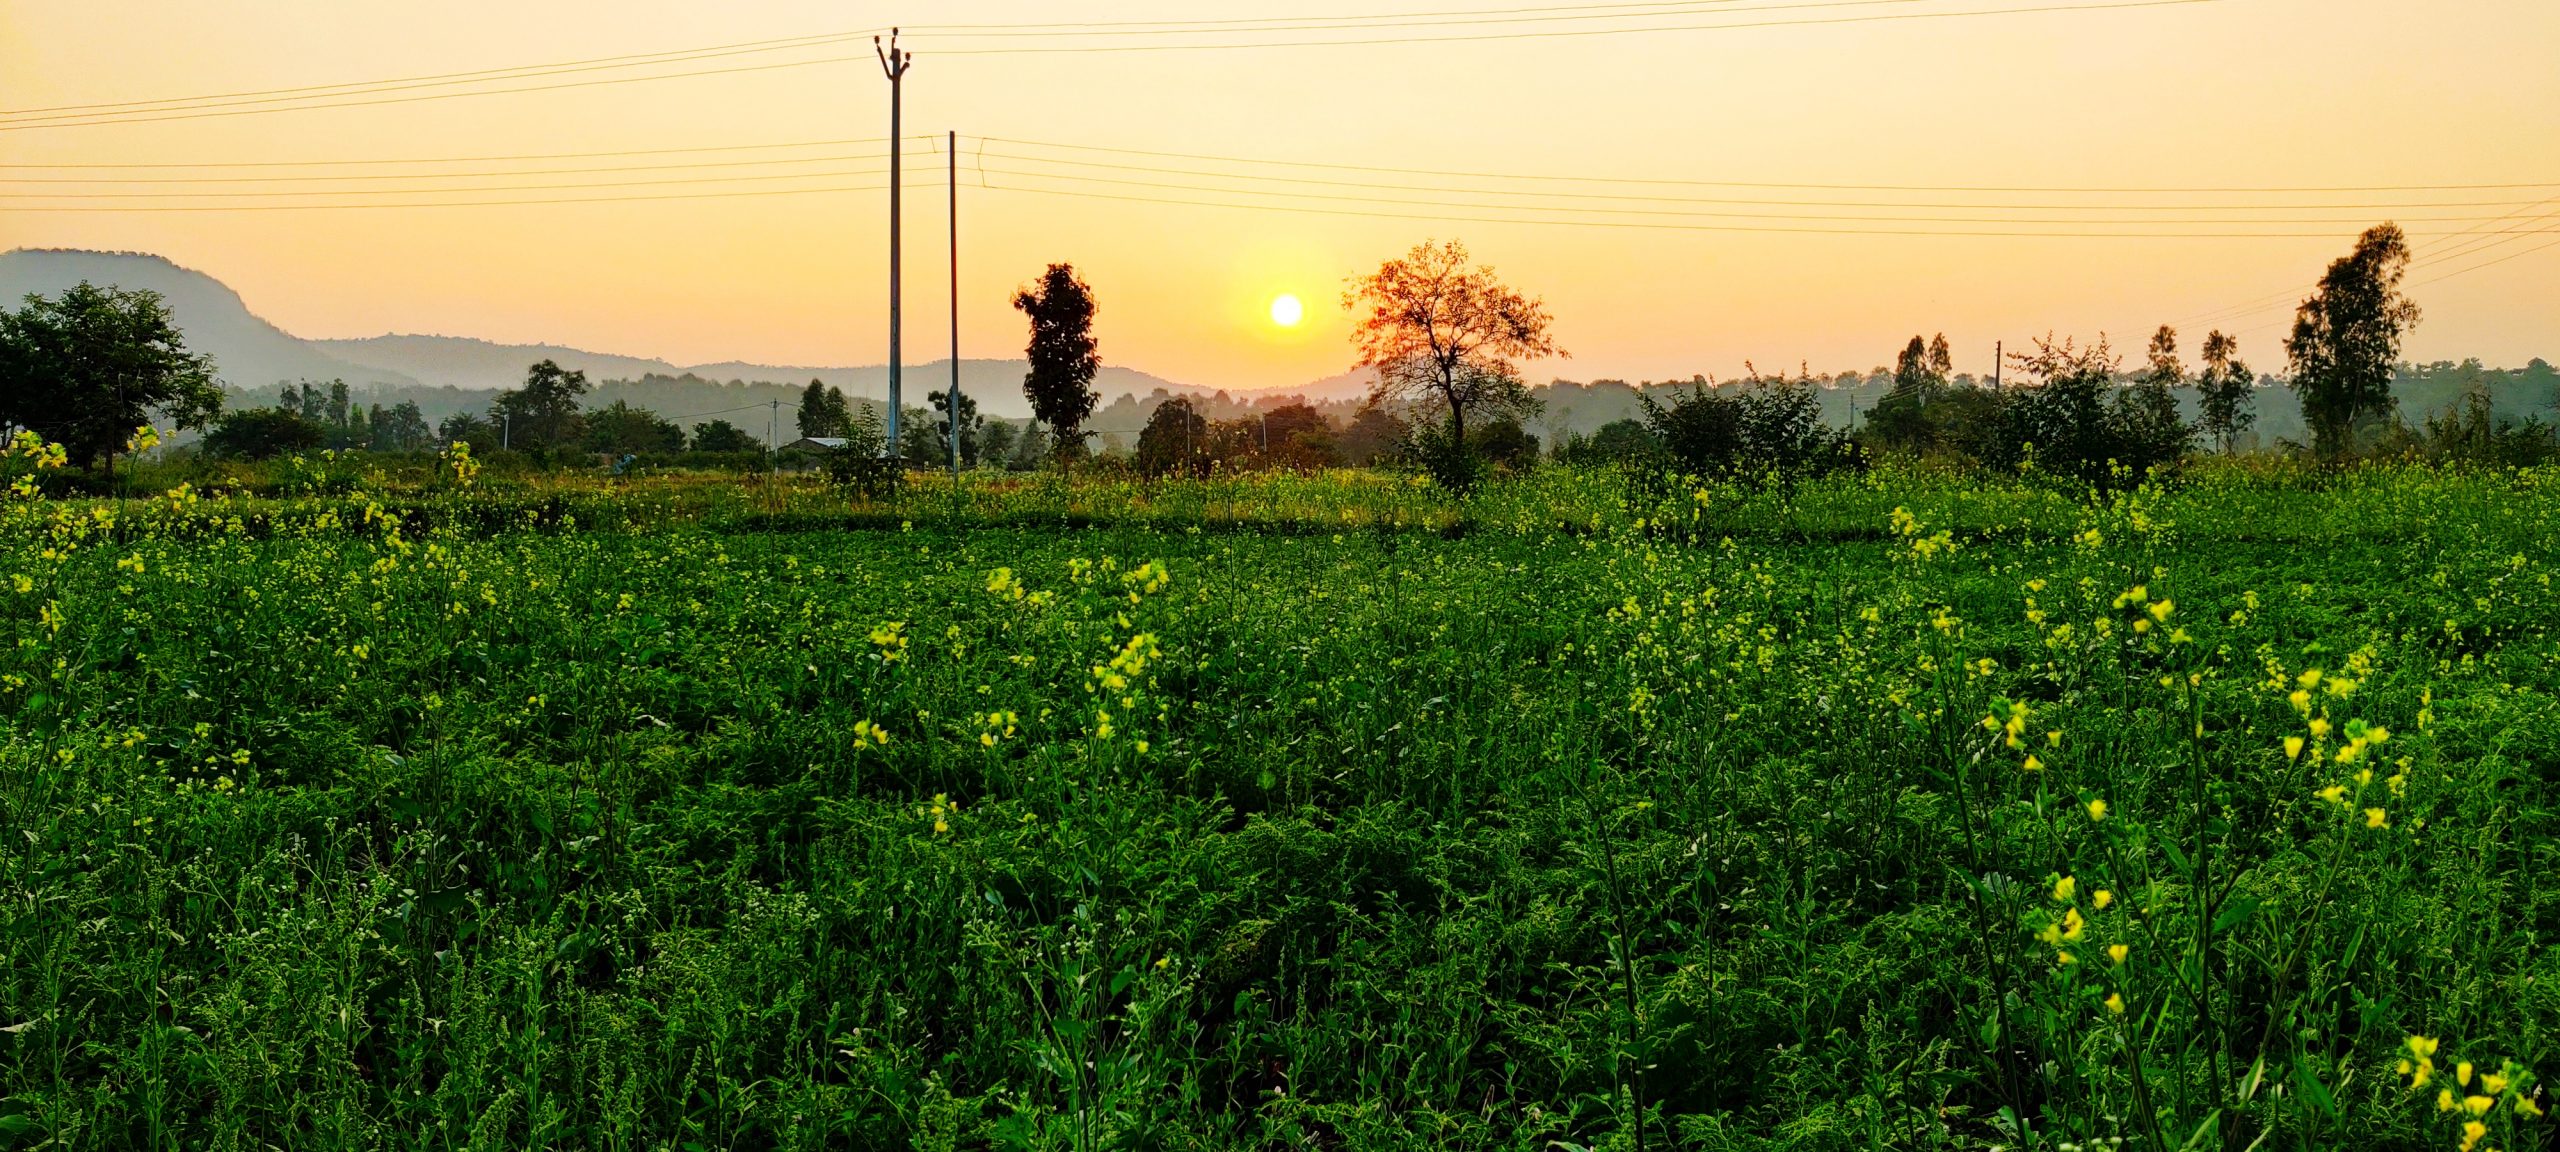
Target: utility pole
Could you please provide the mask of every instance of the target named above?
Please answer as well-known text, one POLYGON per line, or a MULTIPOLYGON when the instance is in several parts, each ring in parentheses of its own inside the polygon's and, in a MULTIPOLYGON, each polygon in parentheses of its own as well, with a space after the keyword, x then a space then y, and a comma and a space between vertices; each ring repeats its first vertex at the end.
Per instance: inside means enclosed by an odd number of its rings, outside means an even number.
POLYGON ((961 461, 960 355, 958 317, 957 214, 956 181, 956 129, 947 132, 947 180, 950 228, 951 376, 947 399, 950 439, 951 466, 956 485, 960 475, 961 461))
POLYGON ((508 449, 511 445, 511 413, 502 411, 502 450, 508 449))
POLYGON ((899 420, 902 401, 901 384, 901 159, 902 81, 912 62, 912 53, 901 52, 896 46, 897 31, 894 27, 885 51, 875 35, 875 51, 892 86, 892 106, 889 263, 890 295, 888 410, 885 424, 887 457, 894 459, 899 455, 899 420))
POLYGON ((2004 356, 2004 342, 1995 340, 1994 389, 1995 393, 2000 391, 2002 386, 2002 378, 2001 373, 2004 356))

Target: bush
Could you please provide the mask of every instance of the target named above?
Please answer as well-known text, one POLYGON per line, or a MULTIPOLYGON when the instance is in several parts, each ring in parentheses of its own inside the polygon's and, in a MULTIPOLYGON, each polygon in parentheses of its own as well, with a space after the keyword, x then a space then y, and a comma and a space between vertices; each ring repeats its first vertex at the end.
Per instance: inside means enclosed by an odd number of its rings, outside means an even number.
POLYGON ((320 449, 327 438, 324 428, 295 411, 278 408, 243 409, 222 415, 205 437, 204 448, 209 455, 228 459, 261 460, 320 449))
POLYGON ((1859 459, 1844 434, 1822 423, 1819 399, 1810 382, 1754 377, 1733 396, 1708 386, 1681 390, 1667 406, 1642 393, 1646 428, 1680 468, 1702 476, 1782 475, 1789 476, 1827 473, 1859 459))

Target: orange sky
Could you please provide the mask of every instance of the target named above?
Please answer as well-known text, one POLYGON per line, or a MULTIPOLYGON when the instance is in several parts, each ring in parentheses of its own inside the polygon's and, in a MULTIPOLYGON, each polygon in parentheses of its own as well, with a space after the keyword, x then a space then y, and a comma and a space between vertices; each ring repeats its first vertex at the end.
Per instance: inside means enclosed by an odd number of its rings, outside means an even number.
MULTIPOLYGON (((1609 220, 1662 223, 1650 210, 1868 216, 1922 213, 1913 203, 2049 206, 1959 210, 1992 219, 2053 218, 2052 204, 2086 204, 2088 218, 2161 217, 2119 205, 2197 204, 2218 221, 2316 217, 2306 226, 2199 224, 2184 230, 2312 231, 2317 237, 2200 239, 1846 235, 1451 221, 1516 213, 1296 196, 1508 202, 1483 190, 1548 186, 1301 168, 1286 187, 1167 173, 1234 166, 1081 151, 1073 169, 1002 158, 1037 151, 997 142, 996 182, 1168 199, 1255 199, 1144 185, 1290 189, 1292 213, 962 188, 962 343, 967 356, 1018 355, 1022 330, 1006 294, 1052 260, 1075 261, 1098 290, 1105 359, 1187 381, 1229 387, 1285 386, 1341 370, 1348 359, 1341 281, 1426 237, 1457 235, 1519 287, 1547 298, 1574 361, 1532 366, 1530 376, 1658 378, 1809 364, 1824 372, 1884 364, 1912 331, 1947 333, 1963 370, 1987 370, 1992 342, 2056 330, 2137 348, 2150 328, 2301 289, 2370 219, 2408 219, 2422 260, 2466 239, 2479 254, 2422 268, 2413 281, 2525 253, 2414 291, 2428 314, 2407 348, 2415 359, 2560 357, 2560 250, 2549 236, 2443 236, 2466 228, 2559 227, 2559 7, 2544 0, 2216 0, 2184 6, 1557 38, 1240 50, 957 55, 959 47, 1119 42, 914 34, 907 128, 1005 140, 1444 172, 1803 184, 2149 188, 2548 184, 2528 189, 2264 194, 1932 193, 1589 184, 1609 220), (1280 291, 1307 298, 1309 322, 1283 331, 1266 310, 1280 291), (1793 199, 1777 207, 1668 202, 1674 198, 1793 199), (1038 181, 1000 174, 1006 165, 1082 176, 1038 181), (1459 190, 1412 194, 1363 186, 1419 182, 1459 190), (1806 199, 1893 205, 1873 210, 1802 205, 1806 199), (2231 204, 2335 205, 2233 213, 2231 204)), ((875 363, 885 358, 885 191, 613 203, 265 212, 0 212, 0 244, 149 250, 221 277, 287 330, 320 337, 418 331, 564 344, 684 362, 875 363)), ((284 0, 185 6, 131 0, 12 0, 0 16, 0 106, 17 110, 439 74, 852 30, 896 20, 986 24, 1253 17, 1289 8, 1236 2, 875 4, 459 3, 399 6, 284 0)), ((879 137, 886 134, 887 84, 866 60, 533 93, 166 122, 0 130, 0 164, 23 166, 548 155, 879 137)), ((948 344, 941 156, 923 153, 910 177, 907 359, 939 357, 948 344)), ((27 192, 330 189, 368 185, 278 182, 174 185, 8 184, 8 205, 134 205, 134 200, 27 200, 27 192)), ((1834 2, 1726 22, 2033 6, 2036 0, 1834 2)), ((2286 300, 2227 316, 2252 364, 2276 368, 2286 300)), ((1559 7, 1564 0, 1400 0, 1373 13, 1559 7)), ((673 170, 490 179, 484 186, 699 176, 673 170)), ((868 42, 718 60, 727 65, 869 54, 868 42)), ((826 185, 806 180, 617 188, 634 193, 826 185)), ((6 178, 173 174, 7 167, 6 178)), ((616 161, 447 165, 492 173, 616 161)), ((635 168, 738 156, 709 153, 622 161, 635 168)), ((1999 223, 1844 226, 1998 231, 1999 223)), ((1730 11, 1788 7, 1791 0, 1719 0, 1730 11)), ((227 177, 328 169, 203 169, 227 177)))

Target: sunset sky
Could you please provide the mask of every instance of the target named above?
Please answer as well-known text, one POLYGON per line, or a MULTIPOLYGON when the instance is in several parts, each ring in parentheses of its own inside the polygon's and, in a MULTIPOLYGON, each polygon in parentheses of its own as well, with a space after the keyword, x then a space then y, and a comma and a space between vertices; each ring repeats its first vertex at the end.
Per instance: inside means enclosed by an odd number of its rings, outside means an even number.
MULTIPOLYGON (((2247 360, 2274 369, 2290 303, 2365 224, 2394 217, 2413 233, 2423 323, 2406 347, 2411 358, 2560 359, 2560 5, 2544 0, 2222 0, 2097 8, 2098 0, 1710 0, 1596 7, 1553 0, 1397 0, 1368 6, 995 0, 933 4, 478 2, 397 6, 304 0, 185 6, 139 0, 8 0, 0 25, 0 244, 153 251, 226 280, 269 320, 306 337, 429 331, 700 362, 877 363, 886 357, 886 145, 859 142, 887 135, 888 89, 866 38, 872 24, 943 24, 908 34, 907 132, 962 134, 960 337, 966 356, 1018 356, 1023 329, 1007 295, 1051 261, 1073 261, 1097 290, 1104 358, 1198 385, 1256 388, 1301 384, 1348 364, 1342 281, 1426 238, 1454 236, 1552 309, 1571 361, 1532 365, 1530 377, 1655 379, 1797 365, 1825 373, 1886 363, 1909 334, 1945 332, 1964 371, 1988 371, 1994 340, 2104 332, 2132 351, 2158 323, 2240 331, 2247 360), (420 100, 473 85, 398 88, 351 107, 153 121, 131 108, 67 127, 28 111, 431 76, 858 32, 865 38, 475 83, 582 86, 420 100), (408 202, 440 206, 234 211, 62 211, 56 209, 408 202), (675 195, 695 198, 461 207, 446 201, 675 195), (1102 28, 1142 20, 1249 21, 1279 15, 1300 24, 1102 28), (1281 328, 1269 306, 1283 292, 1305 298, 1306 321, 1281 328), (304 161, 453 160, 449 163, 329 167, 304 161), (715 69, 722 73, 599 85, 588 81, 715 69)), ((932 360, 949 347, 942 152, 922 139, 909 149, 907 360, 932 360)))

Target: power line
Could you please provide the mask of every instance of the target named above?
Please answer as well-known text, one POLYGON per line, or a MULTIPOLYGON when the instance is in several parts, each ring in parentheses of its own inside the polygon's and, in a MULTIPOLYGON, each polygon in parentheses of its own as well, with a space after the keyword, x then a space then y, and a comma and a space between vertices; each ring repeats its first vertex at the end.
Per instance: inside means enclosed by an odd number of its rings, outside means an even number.
POLYGON ((764 197, 885 191, 885 184, 598 197, 492 200, 354 202, 323 204, 262 204, 71 206, 0 206, 0 213, 85 212, 226 212, 483 207, 642 202, 764 197))
POLYGON ((2074 193, 2111 194, 2167 193, 2285 193, 2425 191, 2458 191, 2560 188, 2560 181, 2429 185, 2313 186, 2101 186, 1939 185, 1755 182, 1599 176, 1565 176, 1426 169, 1302 161, 1290 161, 1086 145, 1076 145, 991 136, 978 138, 984 143, 1009 144, 1062 150, 1242 164, 1441 177, 1547 182, 1846 191, 2074 193))
POLYGON ((608 151, 413 158, 335 159, 274 161, 220 161, 88 163, 0 163, 0 170, 102 170, 258 168, 515 162, 792 149, 888 144, 886 137, 757 144, 702 146, 608 151))
POLYGON ((872 29, 682 50, 442 74, 192 96, 0 111, 0 120, 63 119, 116 115, 129 111, 156 112, 307 100, 560 75, 779 51, 858 40, 872 29))
POLYGON ((1658 222, 1466 216, 1386 212, 1276 204, 1251 204, 1193 199, 1180 199, 988 183, 981 185, 991 190, 1141 203, 1286 212, 1305 214, 1446 222, 1545 225, 1695 232, 1757 232, 1791 234, 1947 237, 2183 239, 2328 239, 2337 235, 2332 232, 2088 232, 1806 228, 1744 225, 1662 223, 1658 222))
POLYGON ((389 196, 447 194, 467 192, 510 192, 766 181, 826 179, 883 174, 877 168, 841 171, 723 175, 650 179, 426 189, 346 189, 63 193, 41 192, 0 192, 0 199, 66 199, 70 200, 258 198, 262 197, 389 196))
MULTIPOLYGON (((0 112, 0 131, 158 122, 547 91, 852 62, 862 57, 835 56, 627 76, 600 77, 546 84, 445 91, 420 90, 642 67, 831 45, 874 33, 866 30, 708 48, 388 80, 0 112)), ((948 55, 992 55, 1075 52, 1179 51, 1438 43, 1698 31, 1729 31, 1786 26, 1829 25, 2180 6, 2221 2, 2217 0, 2107 0, 2000 8, 1926 12, 1872 13, 1840 17, 1594 28, 1561 28, 1439 36, 1226 42, 996 46, 939 49, 948 55)), ((1866 6, 1931 0, 1812 0, 1806 3, 1715 10, 1717 15, 1748 15, 1756 12, 1866 6)), ((1373 20, 1329 26, 1298 24, 1277 32, 1357 30, 1384 26, 1373 20)), ((1003 29, 984 26, 978 31, 954 31, 959 37, 1011 35, 1003 29)), ((1518 22, 1498 14, 1444 24, 1518 22)), ((1120 35, 1195 34, 1162 28, 1154 33, 1126 32, 1120 35)), ((1588 14, 1583 19, 1617 19, 1620 13, 1588 14)), ((1710 15, 1706 9, 1694 7, 1675 14, 1710 15)))
POLYGON ((142 115, 103 115, 85 119, 53 118, 18 121, 0 120, 0 131, 177 121, 339 108, 380 106, 459 98, 541 92, 706 76, 736 74, 865 60, 855 55, 647 75, 606 78, 504 88, 422 93, 376 99, 280 104, 258 107, 230 107, 212 106, 172 110, 166 114, 142 115))
MULTIPOLYGON (((2401 202, 2389 204, 2359 203, 2149 204, 1902 203, 1850 200, 1823 200, 1652 195, 1598 192, 1576 189, 1552 191, 1462 187, 1458 188, 1255 173, 1234 173, 1192 168, 1066 159, 1000 152, 993 155, 1001 160, 1079 168, 1218 179, 1395 191, 1448 192, 1470 195, 1559 198, 1665 203, 1691 203, 1812 207, 1923 207, 1957 209, 2051 211, 2264 211, 2283 210, 2392 211, 2409 208, 2496 207, 2547 202, 2510 200, 2401 202)), ((1754 185, 1758 187, 1800 187, 1804 186, 1754 185)))
POLYGON ((2080 3, 1939 12, 1876 14, 1825 19, 1808 18, 1711 24, 1684 24, 1592 29, 1551 29, 1532 31, 1435 36, 1406 36, 1357 39, 1335 38, 1287 41, 1169 44, 1120 44, 936 49, 937 55, 1015 55, 1108 52, 1152 52, 1427 44, 1594 37, 1662 32, 1727 31, 1784 27, 1816 26, 2164 7, 2217 3, 2221 0, 2115 0, 2103 3, 2080 3))
POLYGON ((884 159, 888 153, 874 152, 758 160, 741 160, 595 167, 446 172, 306 174, 240 176, 141 177, 32 177, 0 176, 0 184, 156 185, 169 184, 228 184, 294 182, 481 179, 546 175, 579 175, 671 171, 848 162, 884 159))
MULTIPOLYGON (((2238 225, 2364 224, 2371 217, 2204 220, 2152 220, 2113 218, 2069 217, 2048 220, 2000 217, 1911 215, 1871 216, 1769 212, 1740 212, 1691 209, 1598 207, 1489 203, 1462 200, 1396 198, 1320 192, 1273 191, 1010 169, 999 166, 982 170, 997 175, 1177 191, 1304 200, 1518 212, 1565 213, 1611 217, 1640 217, 1838 221, 1883 221, 1925 223, 1986 223, 2166 226, 2204 223, 2238 225)), ((2462 216, 2458 217, 2406 217, 2416 222, 2459 223, 2501 219, 2497 217, 2462 216)), ((1906 207, 1899 205, 1859 205, 1885 211, 1906 207)))

